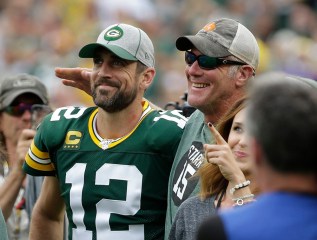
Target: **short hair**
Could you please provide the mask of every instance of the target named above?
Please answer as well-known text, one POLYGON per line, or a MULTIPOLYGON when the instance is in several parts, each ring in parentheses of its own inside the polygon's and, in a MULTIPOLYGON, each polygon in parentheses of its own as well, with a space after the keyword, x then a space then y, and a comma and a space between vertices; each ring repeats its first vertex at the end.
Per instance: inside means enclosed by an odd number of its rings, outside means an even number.
MULTIPOLYGON (((260 145, 265 156, 267 162, 275 171, 287 173, 312 173, 317 171, 317 153, 316 149, 317 137, 317 89, 306 83, 304 83, 295 78, 291 78, 286 75, 278 74, 263 74, 260 79, 256 79, 250 87, 249 96, 249 100, 246 109, 246 128, 249 135, 254 138, 260 145)), ((314 82, 312 79, 308 81, 314 82)))
POLYGON ((137 61, 137 66, 136 73, 139 74, 140 74, 148 68, 150 68, 141 62, 139 61, 137 61))

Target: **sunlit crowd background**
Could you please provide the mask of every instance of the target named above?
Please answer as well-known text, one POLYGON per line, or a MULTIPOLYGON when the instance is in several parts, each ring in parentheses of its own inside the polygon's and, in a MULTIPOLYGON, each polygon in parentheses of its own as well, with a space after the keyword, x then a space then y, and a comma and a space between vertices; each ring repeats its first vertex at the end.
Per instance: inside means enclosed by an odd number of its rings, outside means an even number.
POLYGON ((180 98, 186 90, 186 81, 184 73, 184 55, 175 49, 175 41, 180 35, 194 34, 210 21, 222 17, 228 17, 238 20, 250 29, 257 38, 260 46, 260 65, 258 73, 270 70, 280 70, 305 77, 317 79, 317 0, 303 1, 295 0, 0 0, 0 71, 2 76, 17 73, 25 72, 38 76, 48 87, 52 103, 54 107, 69 105, 92 105, 90 97, 78 90, 63 86, 54 74, 54 68, 58 66, 65 67, 92 67, 91 59, 84 60, 78 57, 78 51, 85 44, 95 41, 101 30, 114 23, 123 22, 138 26, 147 32, 154 44, 156 55, 156 64, 157 74, 154 84, 147 92, 147 97, 161 107, 171 101, 181 101, 180 98))

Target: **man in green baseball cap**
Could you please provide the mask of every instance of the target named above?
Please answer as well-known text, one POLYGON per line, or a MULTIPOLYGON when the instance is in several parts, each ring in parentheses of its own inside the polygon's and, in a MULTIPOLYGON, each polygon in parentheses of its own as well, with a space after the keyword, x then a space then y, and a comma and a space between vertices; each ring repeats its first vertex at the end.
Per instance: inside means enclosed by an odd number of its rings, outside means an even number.
POLYGON ((165 221, 168 178, 172 164, 186 121, 177 111, 162 112, 152 108, 147 100, 143 99, 144 93, 152 82, 155 75, 154 62, 154 50, 152 42, 145 32, 131 25, 119 23, 111 26, 101 32, 96 42, 83 46, 78 55, 84 58, 92 58, 93 64, 90 81, 90 88, 96 107, 85 108, 81 107, 67 107, 57 110, 40 125, 23 167, 28 174, 50 176, 45 178, 41 193, 33 212, 29 239, 62 239, 62 218, 65 206, 69 223, 69 239, 117 239, 146 240, 163 239, 165 221))
POLYGON ((99 36, 96 43, 91 43, 83 47, 79 52, 79 56, 83 58, 92 58, 94 55, 97 48, 101 46, 106 48, 112 52, 119 57, 123 59, 135 61, 139 61, 145 65, 149 67, 154 67, 154 48, 152 42, 145 32, 139 28, 134 27, 130 25, 120 23, 122 24, 116 24, 109 27, 102 31, 99 36))

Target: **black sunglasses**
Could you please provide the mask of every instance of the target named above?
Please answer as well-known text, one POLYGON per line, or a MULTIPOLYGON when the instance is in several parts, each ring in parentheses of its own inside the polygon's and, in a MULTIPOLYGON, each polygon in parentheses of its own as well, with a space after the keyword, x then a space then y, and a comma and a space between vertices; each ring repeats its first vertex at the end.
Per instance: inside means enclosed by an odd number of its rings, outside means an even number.
POLYGON ((200 68, 208 70, 216 69, 218 67, 222 65, 246 65, 246 63, 224 59, 206 56, 207 55, 202 55, 196 56, 194 53, 187 51, 185 53, 185 62, 189 65, 191 65, 197 60, 200 68))
POLYGON ((50 108, 46 105, 38 104, 32 104, 22 103, 17 104, 19 105, 15 105, 9 106, 1 110, 12 116, 19 117, 23 115, 25 111, 30 111, 28 112, 32 113, 35 111, 39 111, 39 107, 40 108, 42 109, 44 107, 50 108))

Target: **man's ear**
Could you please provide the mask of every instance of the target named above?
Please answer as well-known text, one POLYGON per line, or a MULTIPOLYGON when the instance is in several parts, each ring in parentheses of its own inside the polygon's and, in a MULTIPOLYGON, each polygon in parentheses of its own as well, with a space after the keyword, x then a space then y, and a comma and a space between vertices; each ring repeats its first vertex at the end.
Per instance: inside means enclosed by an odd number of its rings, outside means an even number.
POLYGON ((237 73, 237 79, 236 84, 238 87, 242 87, 246 85, 248 83, 248 79, 252 77, 254 75, 254 71, 252 67, 248 65, 243 65, 239 67, 239 71, 237 73))
POLYGON ((142 77, 141 75, 141 80, 140 84, 143 89, 145 89, 149 88, 149 87, 153 81, 155 74, 156 73, 154 68, 150 67, 146 69, 145 69, 143 73, 141 73, 142 77))

